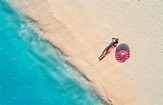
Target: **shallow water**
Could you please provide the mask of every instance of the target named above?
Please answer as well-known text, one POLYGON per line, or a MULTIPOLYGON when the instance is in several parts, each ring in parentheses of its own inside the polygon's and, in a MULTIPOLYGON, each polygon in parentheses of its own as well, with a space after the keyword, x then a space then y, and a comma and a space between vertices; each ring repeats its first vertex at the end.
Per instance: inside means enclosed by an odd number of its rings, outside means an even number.
POLYGON ((36 30, 25 18, 16 12, 4 1, 0 0, 0 105, 101 105, 103 104, 99 97, 94 93, 93 89, 91 89, 87 81, 73 68, 67 64, 64 58, 57 49, 56 49, 45 40, 39 37, 36 30))

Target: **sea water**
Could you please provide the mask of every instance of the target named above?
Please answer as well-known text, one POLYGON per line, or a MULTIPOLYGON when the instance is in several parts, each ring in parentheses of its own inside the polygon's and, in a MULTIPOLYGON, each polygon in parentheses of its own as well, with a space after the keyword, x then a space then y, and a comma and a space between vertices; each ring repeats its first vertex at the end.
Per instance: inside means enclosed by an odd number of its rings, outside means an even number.
POLYGON ((104 104, 98 96, 94 92, 85 79, 72 67, 68 64, 60 52, 56 49, 44 39, 40 38, 36 30, 32 25, 30 25, 26 19, 13 9, 3 0, 0 0, 0 105, 100 105, 104 104))

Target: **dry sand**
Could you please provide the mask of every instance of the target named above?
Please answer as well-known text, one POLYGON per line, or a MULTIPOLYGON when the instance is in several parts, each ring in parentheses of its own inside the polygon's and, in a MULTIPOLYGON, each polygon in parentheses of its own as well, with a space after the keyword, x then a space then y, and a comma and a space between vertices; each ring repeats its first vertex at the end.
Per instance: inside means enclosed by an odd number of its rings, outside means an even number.
POLYGON ((163 0, 15 0, 14 5, 21 10, 22 13, 28 15, 32 19, 36 21, 40 28, 42 32, 42 36, 47 39, 53 44, 59 48, 65 53, 67 60, 77 67, 82 73, 86 75, 92 85, 100 96, 106 101, 108 101, 108 97, 112 101, 113 105, 163 105, 163 0), (109 44, 105 42, 110 42, 112 37, 119 37, 119 44, 124 43, 128 45, 130 49, 131 56, 129 60, 124 63, 118 63, 115 59, 115 49, 106 57, 100 62, 98 62, 98 58, 103 50, 107 45, 109 44))

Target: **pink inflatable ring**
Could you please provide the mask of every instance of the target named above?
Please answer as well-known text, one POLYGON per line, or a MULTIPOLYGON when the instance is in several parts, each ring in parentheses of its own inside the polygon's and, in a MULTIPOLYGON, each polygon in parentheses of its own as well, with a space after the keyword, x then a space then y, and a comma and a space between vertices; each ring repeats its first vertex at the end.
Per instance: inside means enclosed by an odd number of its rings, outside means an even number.
POLYGON ((116 50, 115 55, 116 60, 121 63, 125 62, 128 58, 129 60, 130 55, 129 51, 127 49, 123 48, 120 48, 116 50))

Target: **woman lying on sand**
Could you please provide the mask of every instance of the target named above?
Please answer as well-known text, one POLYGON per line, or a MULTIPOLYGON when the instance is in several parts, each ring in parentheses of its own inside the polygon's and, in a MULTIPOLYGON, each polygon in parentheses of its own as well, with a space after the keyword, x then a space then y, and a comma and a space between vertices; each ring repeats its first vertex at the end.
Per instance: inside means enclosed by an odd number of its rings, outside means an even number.
POLYGON ((102 53, 99 58, 99 62, 100 61, 109 53, 114 49, 112 48, 114 48, 117 46, 118 42, 118 38, 112 38, 112 42, 106 47, 102 53))

